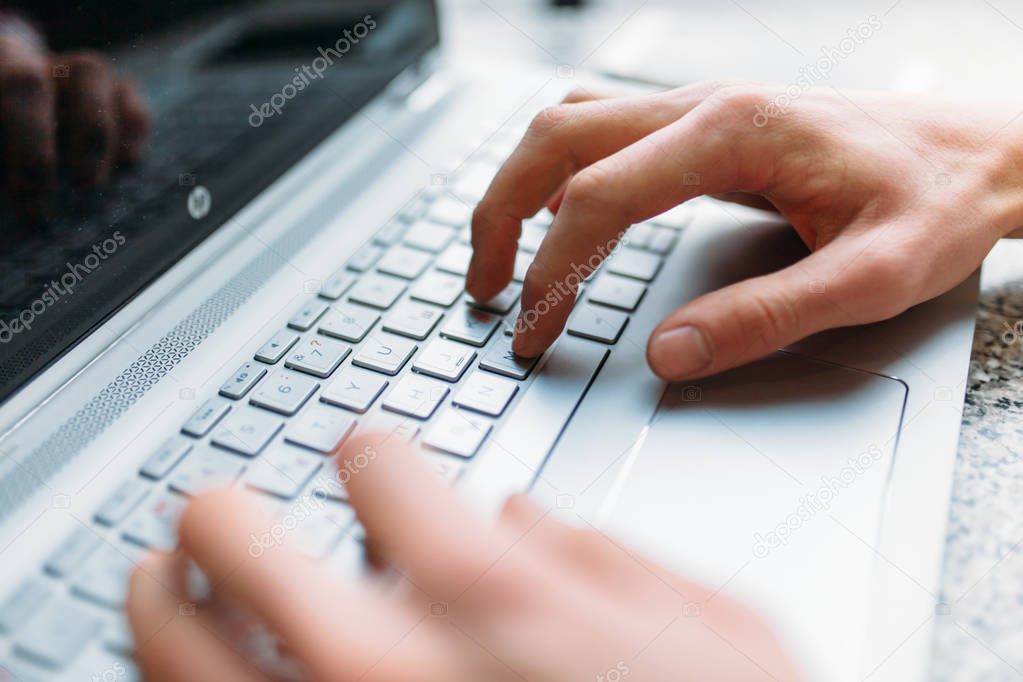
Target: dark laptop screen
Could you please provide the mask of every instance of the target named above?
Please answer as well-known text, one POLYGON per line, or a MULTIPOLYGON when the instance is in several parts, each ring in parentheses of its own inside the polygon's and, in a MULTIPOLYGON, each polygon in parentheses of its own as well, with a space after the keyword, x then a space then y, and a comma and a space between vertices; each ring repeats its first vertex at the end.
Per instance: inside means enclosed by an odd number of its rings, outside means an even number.
POLYGON ((64 353, 208 235, 438 42, 436 13, 433 0, 271 0, 263 2, 196 0, 154 2, 74 0, 0 0, 0 402, 64 353))

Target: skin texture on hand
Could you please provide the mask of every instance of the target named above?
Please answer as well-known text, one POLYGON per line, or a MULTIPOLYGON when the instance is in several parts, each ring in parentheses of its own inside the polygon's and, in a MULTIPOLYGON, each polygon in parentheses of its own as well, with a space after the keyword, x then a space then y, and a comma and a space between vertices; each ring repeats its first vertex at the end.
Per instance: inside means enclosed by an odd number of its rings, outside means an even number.
POLYGON ((542 353, 564 329, 574 294, 538 308, 551 286, 572 290, 573 268, 595 263, 631 224, 641 222, 697 196, 708 195, 780 211, 813 253, 782 271, 735 284, 688 302, 666 318, 650 336, 647 356, 652 370, 667 381, 707 376, 751 361, 820 330, 884 320, 950 289, 970 275, 997 241, 1023 223, 1023 175, 1010 127, 1018 108, 990 103, 965 104, 867 92, 849 96, 830 90, 808 90, 782 113, 772 104, 783 89, 761 84, 710 82, 640 97, 600 98, 577 92, 565 103, 540 112, 493 182, 473 214, 473 256, 466 287, 478 299, 490 298, 510 281, 521 223, 546 205, 558 213, 526 276, 513 349, 524 357, 542 353))
POLYGON ((384 590, 376 584, 330 580, 320 566, 279 543, 254 556, 250 540, 265 533, 270 522, 260 518, 250 498, 236 491, 218 491, 199 496, 187 507, 180 524, 181 554, 147 556, 132 577, 128 608, 141 670, 151 682, 212 680, 238 682, 269 679, 237 647, 237 619, 224 618, 224 603, 235 613, 249 614, 278 637, 282 647, 299 661, 307 679, 325 682, 360 680, 368 682, 497 682, 527 679, 536 682, 631 679, 657 682, 797 680, 797 674, 763 621, 727 597, 680 578, 595 531, 568 528, 522 497, 512 497, 494 525, 477 519, 400 444, 372 435, 353 438, 342 451, 349 495, 376 553, 401 576, 401 589, 384 590), (194 561, 208 577, 215 600, 183 611, 186 560, 194 561))
POLYGON ((86 191, 105 187, 115 167, 137 163, 143 155, 149 126, 148 112, 137 88, 128 81, 113 74, 105 58, 97 53, 83 52, 55 55, 49 54, 41 40, 26 34, 26 29, 5 32, 0 25, 0 192, 21 219, 31 224, 43 222, 52 214, 54 197, 60 175, 65 174, 72 187, 86 191))

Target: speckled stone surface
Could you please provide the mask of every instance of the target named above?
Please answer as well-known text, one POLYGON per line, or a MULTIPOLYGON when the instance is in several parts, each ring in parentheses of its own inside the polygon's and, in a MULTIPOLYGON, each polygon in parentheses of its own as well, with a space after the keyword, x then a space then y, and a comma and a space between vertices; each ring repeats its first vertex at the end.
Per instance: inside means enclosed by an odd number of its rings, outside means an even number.
POLYGON ((976 682, 994 680, 1023 680, 1023 241, 1004 241, 994 250, 985 263, 954 481, 940 597, 949 609, 938 611, 932 677, 939 682, 976 682))

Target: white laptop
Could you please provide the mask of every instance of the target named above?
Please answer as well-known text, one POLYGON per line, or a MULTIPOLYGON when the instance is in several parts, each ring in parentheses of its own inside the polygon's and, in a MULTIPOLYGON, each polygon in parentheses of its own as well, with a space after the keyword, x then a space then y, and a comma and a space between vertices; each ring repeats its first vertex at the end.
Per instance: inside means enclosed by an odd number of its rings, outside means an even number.
POLYGON ((358 577, 362 553, 360 530, 326 454, 357 429, 380 428, 418 443, 434 470, 488 514, 510 493, 527 490, 575 523, 599 526, 693 577, 762 609, 812 679, 923 679, 927 669, 949 490, 974 318, 976 280, 889 323, 819 335, 744 369, 692 384, 667 386, 649 372, 643 356, 648 333, 668 311, 711 288, 778 267, 804 254, 792 232, 775 217, 702 199, 632 228, 630 239, 586 286, 565 335, 536 362, 515 358, 508 349, 522 275, 551 221, 546 212, 525 223, 513 285, 492 301, 474 303, 462 290, 472 208, 536 111, 593 77, 526 62, 478 71, 439 50, 436 11, 431 0, 371 0, 347 3, 196 2, 177 17, 127 15, 116 27, 88 20, 100 2, 65 10, 60 40, 129 46, 111 52, 143 85, 154 119, 148 154, 140 166, 121 170, 100 197, 70 196, 46 228, 21 225, 12 210, 1 214, 0 306, 0 680, 134 679, 131 637, 122 613, 127 575, 141 551, 174 547, 176 517, 189 495, 215 483, 248 488, 277 513, 303 512, 290 538, 346 581, 358 577))

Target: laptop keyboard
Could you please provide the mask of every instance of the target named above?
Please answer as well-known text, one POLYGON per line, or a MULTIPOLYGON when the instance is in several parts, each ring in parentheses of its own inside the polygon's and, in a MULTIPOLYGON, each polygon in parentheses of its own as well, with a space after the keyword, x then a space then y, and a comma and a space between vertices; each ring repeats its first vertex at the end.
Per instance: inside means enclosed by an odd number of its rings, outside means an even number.
MULTIPOLYGON (((543 359, 519 358, 510 349, 524 273, 549 226, 550 215, 525 222, 512 284, 491 300, 477 303, 462 290, 470 256, 470 214, 517 135, 499 136, 467 163, 445 190, 431 186, 323 283, 320 292, 295 310, 286 327, 270 333, 251 358, 226 375, 217 395, 197 396, 199 407, 95 512, 91 527, 79 527, 58 545, 41 570, 0 601, 0 660, 0 680, 89 679, 116 662, 125 681, 138 676, 130 662, 131 634, 122 612, 131 565, 145 549, 170 550, 176 545, 176 523, 188 497, 216 485, 239 485, 255 492, 278 518, 292 517, 288 537, 309 555, 357 570, 364 537, 327 455, 359 429, 383 430, 395 438, 421 443, 425 459, 440 478, 453 485, 533 388, 542 392, 543 359)), ((628 238, 581 290, 566 332, 601 350, 587 355, 593 372, 614 347, 676 242, 683 222, 673 213, 631 228, 628 238)), ((591 379, 585 378, 547 399, 558 408, 543 412, 562 421, 551 434, 560 433, 591 379)), ((554 446, 531 433, 540 450, 554 446)))

